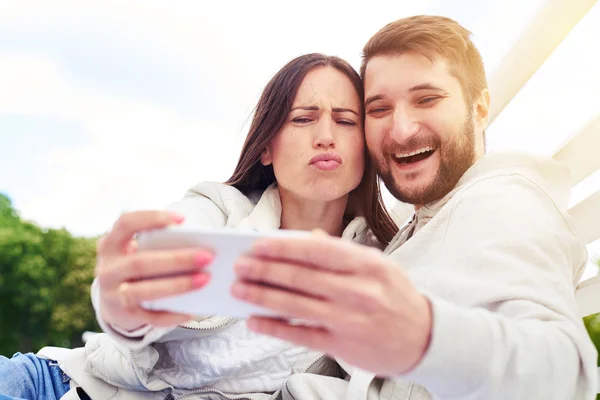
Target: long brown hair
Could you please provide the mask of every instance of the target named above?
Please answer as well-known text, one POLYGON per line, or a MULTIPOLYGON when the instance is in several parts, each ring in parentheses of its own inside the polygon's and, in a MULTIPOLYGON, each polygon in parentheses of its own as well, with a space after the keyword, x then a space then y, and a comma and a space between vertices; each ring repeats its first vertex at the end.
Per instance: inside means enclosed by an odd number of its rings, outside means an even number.
MULTIPOLYGON (((266 86, 257 104, 249 131, 241 151, 240 158, 232 175, 225 183, 231 185, 247 195, 252 192, 264 190, 276 180, 272 166, 263 166, 260 162, 261 155, 285 124, 300 86, 308 73, 316 67, 333 67, 347 76, 352 83, 362 103, 364 95, 362 83, 358 74, 350 64, 340 58, 316 53, 312 53, 300 56, 292 60, 276 73, 266 86)), ((356 206, 361 209, 370 228, 382 244, 388 244, 397 231, 397 227, 385 208, 381 195, 378 177, 370 160, 365 153, 365 171, 361 182, 353 194, 356 200, 356 206)), ((364 121, 364 109, 360 118, 364 121)))

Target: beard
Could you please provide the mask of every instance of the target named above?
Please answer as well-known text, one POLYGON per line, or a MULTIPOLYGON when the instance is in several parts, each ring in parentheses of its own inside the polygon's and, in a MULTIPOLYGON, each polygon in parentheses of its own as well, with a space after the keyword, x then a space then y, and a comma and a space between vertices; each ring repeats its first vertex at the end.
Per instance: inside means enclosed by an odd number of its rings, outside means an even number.
POLYGON ((421 205, 430 203, 443 197, 453 189, 464 174, 475 163, 475 137, 473 120, 469 114, 459 132, 448 136, 448 140, 442 142, 438 135, 430 138, 422 137, 414 137, 401 146, 389 146, 384 153, 387 159, 376 159, 372 153, 370 155, 377 170, 386 187, 395 198, 402 202, 415 205, 421 205), (427 146, 433 146, 439 154, 439 166, 432 180, 418 187, 411 187, 408 183, 419 176, 419 172, 408 173, 402 181, 397 180, 393 175, 391 166, 393 154, 402 153, 427 146))

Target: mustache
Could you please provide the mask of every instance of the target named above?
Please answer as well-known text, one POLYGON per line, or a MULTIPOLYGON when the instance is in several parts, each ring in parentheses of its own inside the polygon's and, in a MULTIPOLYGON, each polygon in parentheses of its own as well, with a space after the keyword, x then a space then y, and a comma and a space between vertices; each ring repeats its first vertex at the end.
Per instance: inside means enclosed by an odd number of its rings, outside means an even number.
POLYGON ((406 142, 401 144, 396 142, 390 143, 386 146, 386 153, 391 155, 401 153, 409 153, 425 147, 431 147, 435 149, 440 148, 440 142, 438 138, 432 137, 410 137, 406 142))

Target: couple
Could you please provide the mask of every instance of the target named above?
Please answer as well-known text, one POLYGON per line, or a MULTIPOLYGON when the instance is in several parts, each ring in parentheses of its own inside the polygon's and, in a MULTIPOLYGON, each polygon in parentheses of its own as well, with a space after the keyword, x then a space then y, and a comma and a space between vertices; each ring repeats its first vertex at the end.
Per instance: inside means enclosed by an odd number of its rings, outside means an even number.
POLYGON ((225 184, 201 183, 167 211, 134 212, 121 217, 99 245, 97 276, 91 291, 99 322, 106 334, 96 335, 80 350, 42 349, 38 355, 20 355, 0 361, 0 393, 19 397, 35 396, 102 399, 417 399, 593 399, 596 387, 596 353, 578 315, 573 291, 586 263, 586 251, 571 228, 566 210, 570 188, 567 169, 551 160, 519 154, 484 155, 484 135, 490 103, 482 60, 464 28, 448 18, 421 16, 390 22, 365 44, 360 76, 343 60, 313 53, 291 61, 270 80, 259 101, 250 131, 234 174, 225 184), (177 224, 188 226, 319 230, 308 239, 268 239, 234 265, 239 280, 232 288, 232 295, 288 316, 317 322, 316 326, 295 325, 279 319, 254 317, 246 321, 214 316, 192 320, 191 316, 141 310, 139 302, 202 287, 211 279, 204 271, 213 255, 201 249, 137 252, 132 239, 137 232, 177 224), (382 204, 377 174, 397 199, 414 205, 414 216, 400 232, 382 204), (177 271, 177 277, 147 279, 177 271))

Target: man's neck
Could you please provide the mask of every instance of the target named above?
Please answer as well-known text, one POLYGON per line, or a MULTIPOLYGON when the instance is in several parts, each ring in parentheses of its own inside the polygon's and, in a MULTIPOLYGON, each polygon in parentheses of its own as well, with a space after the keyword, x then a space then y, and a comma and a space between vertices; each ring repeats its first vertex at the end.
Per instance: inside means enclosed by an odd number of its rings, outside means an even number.
POLYGON ((320 229, 333 236, 341 236, 344 229, 344 224, 343 219, 348 199, 347 195, 337 200, 326 202, 311 201, 300 198, 290 193, 280 189, 280 195, 282 206, 281 229, 309 230, 320 229))

